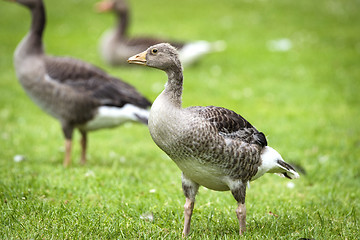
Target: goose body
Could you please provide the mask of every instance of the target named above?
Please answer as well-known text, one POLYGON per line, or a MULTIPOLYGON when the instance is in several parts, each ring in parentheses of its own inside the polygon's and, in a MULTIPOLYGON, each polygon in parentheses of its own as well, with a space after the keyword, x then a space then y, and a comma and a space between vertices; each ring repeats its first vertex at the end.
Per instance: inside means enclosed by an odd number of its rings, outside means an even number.
MULTIPOLYGON (((122 65, 126 64, 128 58, 151 46, 165 41, 164 39, 151 37, 129 37, 127 31, 129 24, 130 11, 125 0, 103 0, 97 4, 98 11, 103 12, 108 11, 112 11, 116 14, 117 20, 117 24, 115 28, 107 31, 101 37, 99 46, 100 53, 105 62, 111 65, 122 65)), ((182 42, 172 41, 171 44, 179 50, 180 58, 184 66, 190 65, 197 61, 200 58, 208 53, 216 51, 221 51, 225 48, 225 44, 223 41, 219 41, 211 43, 206 41, 182 42)))
POLYGON ((85 164, 86 158, 87 131, 110 127, 115 127, 126 121, 136 121, 147 123, 148 109, 152 104, 132 86, 116 78, 109 75, 101 69, 80 60, 66 57, 55 57, 46 55, 43 49, 42 36, 45 25, 45 10, 42 0, 17 0, 17 2, 29 8, 32 14, 32 24, 29 32, 16 48, 14 55, 14 64, 17 76, 24 89, 31 99, 43 110, 58 120, 61 124, 65 139, 65 154, 64 163, 65 167, 70 164, 72 134, 74 129, 78 128, 82 135, 82 153, 81 162, 85 164))
POLYGON ((200 185, 213 190, 222 191, 230 190, 238 203, 238 207, 236 211, 239 222, 240 235, 245 231, 245 222, 246 214, 245 201, 246 187, 249 182, 258 178, 267 172, 275 173, 291 179, 300 177, 294 168, 285 162, 277 151, 267 145, 267 141, 264 134, 260 132, 241 116, 233 111, 220 107, 210 106, 204 107, 200 106, 183 108, 181 102, 183 79, 182 70, 177 51, 169 44, 162 43, 149 48, 144 52, 129 58, 128 62, 144 65, 166 71, 168 78, 165 89, 156 99, 151 107, 148 125, 153 140, 177 165, 182 170, 182 185, 184 194, 186 198, 185 211, 184 236, 188 235, 190 228, 190 221, 194 205, 195 197, 200 185))

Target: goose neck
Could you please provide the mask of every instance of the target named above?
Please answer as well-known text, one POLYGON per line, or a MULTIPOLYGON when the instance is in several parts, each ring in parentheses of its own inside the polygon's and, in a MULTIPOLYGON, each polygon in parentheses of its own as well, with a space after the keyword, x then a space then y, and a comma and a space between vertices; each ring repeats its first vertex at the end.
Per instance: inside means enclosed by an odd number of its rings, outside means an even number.
POLYGON ((167 71, 168 78, 168 82, 166 84, 164 92, 170 99, 170 101, 179 107, 181 107, 182 99, 181 101, 182 96, 183 84, 183 74, 180 68, 176 70, 173 70, 167 71))

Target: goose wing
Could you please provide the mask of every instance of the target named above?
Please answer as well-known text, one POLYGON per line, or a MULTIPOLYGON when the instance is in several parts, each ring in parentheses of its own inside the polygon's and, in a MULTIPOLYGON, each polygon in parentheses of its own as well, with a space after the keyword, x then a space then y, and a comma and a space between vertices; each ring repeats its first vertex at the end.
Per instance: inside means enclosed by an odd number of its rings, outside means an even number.
POLYGON ((225 108, 212 106, 205 107, 193 107, 187 108, 191 111, 197 114, 203 118, 207 121, 217 129, 218 133, 225 138, 233 139, 237 139, 251 144, 257 144, 263 147, 267 145, 267 141, 265 135, 254 127, 244 118, 240 115, 231 110, 225 108))
POLYGON ((85 94, 98 100, 101 105, 114 106, 121 107, 127 103, 133 104, 139 107, 146 108, 152 104, 143 96, 132 86, 114 77, 112 77, 106 73, 101 69, 90 64, 76 59, 71 58, 45 57, 45 63, 47 74, 53 81, 70 86, 73 89, 80 94, 85 94))

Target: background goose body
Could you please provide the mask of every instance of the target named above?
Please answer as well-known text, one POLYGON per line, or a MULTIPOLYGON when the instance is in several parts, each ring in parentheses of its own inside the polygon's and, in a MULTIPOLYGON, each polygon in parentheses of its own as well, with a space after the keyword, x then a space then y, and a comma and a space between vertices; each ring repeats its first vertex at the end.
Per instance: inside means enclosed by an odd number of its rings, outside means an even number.
POLYGON ((106 127, 114 127, 126 121, 137 121, 146 123, 148 116, 148 108, 152 104, 144 97, 132 86, 120 80, 109 75, 102 70, 92 65, 82 61, 70 58, 60 57, 53 57, 45 55, 42 42, 42 35, 45 24, 45 12, 43 4, 41 0, 17 0, 17 2, 24 5, 30 9, 32 14, 32 25, 30 31, 17 47, 14 56, 14 63, 17 76, 24 89, 33 101, 45 111, 60 121, 66 140, 65 146, 66 150, 64 165, 68 165, 70 161, 72 133, 75 128, 79 129, 82 135, 82 163, 86 162, 86 132, 88 131, 106 127))
POLYGON ((298 173, 288 164, 283 160, 278 152, 267 145, 265 135, 260 132, 241 116, 233 111, 220 107, 211 106, 205 107, 194 107, 182 108, 181 102, 183 79, 182 70, 176 49, 168 44, 158 44, 143 52, 130 58, 129 62, 157 68, 166 72, 169 77, 164 91, 156 98, 151 108, 148 125, 153 140, 163 151, 167 153, 182 171, 182 185, 186 201, 184 208, 185 218, 183 234, 188 235, 190 228, 190 222, 196 195, 200 184, 210 189, 221 191, 230 190, 238 203, 238 207, 236 211, 239 222, 240 235, 245 231, 246 221, 246 210, 245 203, 246 187, 249 181, 256 179, 267 172, 274 173, 290 178, 299 178, 298 173))
MULTIPOLYGON (((97 4, 98 11, 103 12, 112 10, 116 15, 118 23, 114 29, 109 30, 104 33, 100 40, 100 53, 104 60, 106 62, 111 65, 124 65, 129 57, 134 55, 141 51, 151 46, 165 41, 164 39, 149 37, 136 37, 130 38, 127 33, 130 12, 127 3, 123 0, 104 0, 97 4)), ((219 41, 212 43, 205 41, 181 42, 171 41, 171 44, 179 50, 180 58, 184 66, 188 66, 195 62, 205 54, 216 51, 222 51, 226 45, 223 41, 219 41)))

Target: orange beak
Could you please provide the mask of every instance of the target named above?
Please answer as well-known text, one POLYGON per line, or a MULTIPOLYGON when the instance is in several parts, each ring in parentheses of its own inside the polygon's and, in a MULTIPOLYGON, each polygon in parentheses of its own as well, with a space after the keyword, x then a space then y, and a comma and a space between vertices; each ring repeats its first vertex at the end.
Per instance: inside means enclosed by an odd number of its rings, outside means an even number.
POLYGON ((146 65, 146 57, 147 51, 143 51, 145 52, 142 52, 131 57, 127 60, 128 62, 129 63, 142 65, 146 65))

